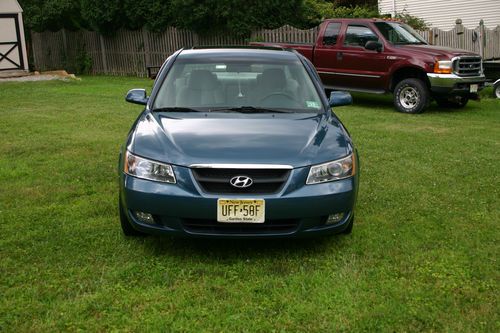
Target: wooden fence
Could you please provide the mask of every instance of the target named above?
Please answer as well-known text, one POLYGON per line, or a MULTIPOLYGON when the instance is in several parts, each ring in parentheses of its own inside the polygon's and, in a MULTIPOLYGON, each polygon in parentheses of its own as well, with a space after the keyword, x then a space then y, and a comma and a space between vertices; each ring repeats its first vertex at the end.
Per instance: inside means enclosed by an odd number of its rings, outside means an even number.
MULTIPOLYGON (((177 29, 172 27, 161 33, 154 33, 144 30, 131 31, 123 30, 110 37, 103 36, 91 31, 67 31, 32 33, 32 52, 35 69, 40 70, 66 69, 71 72, 87 66, 92 74, 131 75, 146 76, 146 66, 159 66, 173 52, 183 47, 199 46, 244 45, 251 41, 284 42, 313 43, 316 38, 318 27, 306 30, 301 30, 287 25, 277 29, 271 30, 266 29, 254 31, 249 39, 235 38, 223 33, 211 36, 200 36, 190 31, 177 29)), ((457 24, 452 30, 444 31, 436 28, 426 31, 418 32, 431 44, 463 49, 482 54, 484 59, 500 58, 500 25, 493 29, 486 29, 481 24, 475 29, 466 29, 457 19, 457 24)))

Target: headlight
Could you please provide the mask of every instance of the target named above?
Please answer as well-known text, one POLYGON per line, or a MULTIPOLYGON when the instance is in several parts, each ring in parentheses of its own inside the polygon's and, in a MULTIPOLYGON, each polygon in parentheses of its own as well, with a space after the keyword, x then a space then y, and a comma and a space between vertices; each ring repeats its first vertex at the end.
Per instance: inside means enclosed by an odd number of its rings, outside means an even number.
POLYGON ((452 61, 450 60, 439 60, 441 61, 436 61, 434 65, 434 73, 443 74, 448 74, 452 73, 452 61))
POLYGON ((124 172, 130 175, 138 178, 169 183, 176 183, 176 179, 172 168, 170 165, 150 160, 134 155, 126 150, 125 156, 124 167, 124 172))
POLYGON ((314 166, 311 166, 307 180, 305 184, 314 184, 332 181, 347 178, 355 175, 355 162, 354 153, 341 159, 314 166))

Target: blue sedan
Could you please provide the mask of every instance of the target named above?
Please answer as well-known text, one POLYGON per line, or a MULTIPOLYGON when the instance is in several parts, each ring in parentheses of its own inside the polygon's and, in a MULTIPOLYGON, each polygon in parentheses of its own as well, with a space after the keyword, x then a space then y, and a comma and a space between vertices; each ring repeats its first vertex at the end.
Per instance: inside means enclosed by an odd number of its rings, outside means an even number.
POLYGON ((119 207, 122 230, 127 237, 147 233, 194 237, 237 238, 297 237, 352 232, 358 185, 358 155, 346 128, 331 110, 332 106, 351 104, 352 98, 348 93, 334 92, 327 98, 320 80, 312 64, 298 52, 275 48, 180 49, 166 60, 159 72, 150 96, 142 89, 132 89, 126 96, 127 101, 145 106, 129 133, 119 157, 119 207))

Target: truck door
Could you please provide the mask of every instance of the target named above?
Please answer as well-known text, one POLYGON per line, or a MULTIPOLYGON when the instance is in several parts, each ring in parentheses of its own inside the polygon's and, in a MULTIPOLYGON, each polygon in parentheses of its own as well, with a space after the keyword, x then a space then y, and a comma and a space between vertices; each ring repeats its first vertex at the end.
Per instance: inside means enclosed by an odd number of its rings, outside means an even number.
POLYGON ((343 23, 333 21, 328 23, 323 34, 322 40, 318 40, 314 52, 314 64, 320 76, 325 87, 335 86, 336 78, 334 74, 337 63, 338 45, 340 30, 343 23))
POLYGON ((374 92, 383 92, 385 87, 385 82, 391 62, 386 56, 384 51, 380 52, 373 50, 368 50, 364 48, 368 41, 376 41, 383 42, 375 32, 371 28, 366 25, 357 23, 351 23, 346 26, 344 37, 340 42, 342 44, 338 49, 336 73, 344 78, 340 79, 343 87, 355 90, 364 90, 374 92))

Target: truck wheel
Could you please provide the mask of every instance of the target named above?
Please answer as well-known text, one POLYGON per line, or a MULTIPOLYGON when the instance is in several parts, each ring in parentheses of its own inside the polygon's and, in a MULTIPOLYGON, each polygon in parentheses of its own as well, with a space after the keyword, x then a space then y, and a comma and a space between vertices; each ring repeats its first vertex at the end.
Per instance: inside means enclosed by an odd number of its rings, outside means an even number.
POLYGON ((429 101, 430 95, 429 91, 424 82, 418 79, 412 78, 408 79, 405 79, 398 83, 395 88, 394 93, 394 104, 398 112, 415 114, 423 112, 428 105, 429 101))
POLYGON ((493 96, 497 98, 498 99, 500 99, 500 82, 498 82, 494 85, 493 90, 493 96))
POLYGON ((124 235, 127 236, 145 236, 146 234, 136 230, 132 226, 128 220, 127 216, 126 216, 121 203, 121 201, 119 198, 119 214, 121 226, 124 235))
POLYGON ((435 97, 435 99, 437 103, 440 107, 451 108, 462 108, 466 106, 469 100, 469 98, 468 97, 460 96, 457 96, 448 98, 439 97, 435 97))

